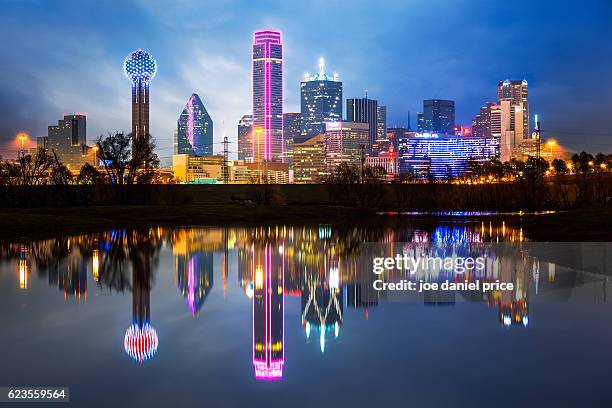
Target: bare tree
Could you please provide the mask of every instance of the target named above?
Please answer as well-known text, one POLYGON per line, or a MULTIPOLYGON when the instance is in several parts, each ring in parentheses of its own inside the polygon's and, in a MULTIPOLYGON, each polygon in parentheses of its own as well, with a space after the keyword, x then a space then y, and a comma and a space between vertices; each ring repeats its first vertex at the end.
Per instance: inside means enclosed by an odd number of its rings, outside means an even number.
POLYGON ((150 137, 139 138, 133 139, 132 134, 127 134, 117 132, 110 133, 104 139, 101 135, 97 140, 98 156, 102 161, 104 170, 111 184, 122 185, 129 185, 139 183, 150 183, 155 174, 155 170, 159 165, 159 158, 154 152, 155 144, 150 137))
POLYGON ((22 155, 17 159, 19 174, 18 178, 20 183, 18 184, 28 186, 45 184, 47 175, 48 175, 53 163, 52 158, 48 155, 44 149, 40 149, 34 154, 22 155))

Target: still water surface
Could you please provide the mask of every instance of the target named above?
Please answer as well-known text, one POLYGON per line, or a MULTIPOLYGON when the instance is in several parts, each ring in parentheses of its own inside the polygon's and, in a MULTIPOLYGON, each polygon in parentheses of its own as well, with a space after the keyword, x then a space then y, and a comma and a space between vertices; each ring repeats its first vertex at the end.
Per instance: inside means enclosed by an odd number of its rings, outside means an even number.
POLYGON ((612 311, 607 294, 612 288, 608 265, 612 252, 611 245, 531 244, 521 231, 498 221, 439 222, 435 225, 368 228, 338 228, 327 225, 307 227, 278 226, 254 228, 156 228, 144 230, 118 230, 31 242, 0 242, 0 386, 69 386, 72 406, 167 406, 170 399, 174 406, 302 406, 529 407, 533 406, 612 407, 612 311), (477 273, 470 271, 461 276, 442 268, 426 268, 414 274, 398 272, 383 276, 386 281, 498 280, 515 284, 514 291, 474 291, 413 293, 373 291, 372 257, 400 253, 451 256, 487 254, 486 269, 477 273))

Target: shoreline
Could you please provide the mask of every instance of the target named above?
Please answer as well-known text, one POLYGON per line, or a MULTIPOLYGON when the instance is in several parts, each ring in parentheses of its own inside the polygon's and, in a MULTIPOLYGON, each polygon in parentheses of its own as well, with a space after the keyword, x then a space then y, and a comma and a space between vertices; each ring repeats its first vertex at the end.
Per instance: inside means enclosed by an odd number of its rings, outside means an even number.
POLYGON ((474 222, 486 220, 502 220, 517 228, 522 228, 527 239, 534 241, 562 242, 577 241, 612 241, 612 208, 598 208, 571 210, 546 214, 522 214, 486 213, 486 215, 460 216, 454 213, 448 215, 408 214, 404 215, 390 214, 377 214, 373 211, 364 211, 340 206, 320 205, 265 205, 222 204, 175 206, 102 206, 12 209, 0 208, 0 241, 16 241, 95 232, 116 228, 148 228, 158 226, 187 227, 221 226, 244 227, 279 224, 296 225, 328 224, 372 227, 409 225, 424 226, 438 224, 442 222, 474 222))

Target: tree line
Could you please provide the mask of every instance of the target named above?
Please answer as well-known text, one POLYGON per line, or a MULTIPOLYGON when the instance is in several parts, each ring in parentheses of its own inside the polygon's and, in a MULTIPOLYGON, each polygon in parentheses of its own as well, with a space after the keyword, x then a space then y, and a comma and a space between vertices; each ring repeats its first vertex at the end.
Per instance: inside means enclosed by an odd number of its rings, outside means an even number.
POLYGON ((99 161, 101 165, 95 166, 89 163, 84 164, 76 177, 70 170, 66 164, 62 162, 55 151, 41 148, 32 153, 20 154, 16 161, 4 161, 0 156, 0 186, 72 185, 77 184, 84 185, 107 184, 120 186, 138 184, 149 184, 159 182, 159 158, 155 152, 156 145, 152 137, 133 138, 131 133, 114 132, 98 138, 93 148, 95 153, 94 160, 99 161))

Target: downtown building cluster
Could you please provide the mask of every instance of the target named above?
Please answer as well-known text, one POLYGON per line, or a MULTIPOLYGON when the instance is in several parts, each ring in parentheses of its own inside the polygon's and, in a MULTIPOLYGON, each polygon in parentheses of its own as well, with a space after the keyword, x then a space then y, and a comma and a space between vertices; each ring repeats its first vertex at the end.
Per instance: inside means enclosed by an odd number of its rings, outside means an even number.
MULTIPOLYGON (((469 126, 462 126, 456 123, 455 101, 439 99, 424 100, 422 112, 417 112, 416 130, 411 129, 410 116, 406 127, 387 127, 387 107, 367 96, 346 99, 346 111, 343 110, 343 84, 337 73, 327 75, 324 58, 320 58, 316 74, 306 74, 300 84, 300 112, 285 112, 283 102, 283 45, 280 31, 262 30, 254 33, 252 48, 252 114, 245 114, 238 122, 236 151, 239 160, 229 160, 228 140, 224 138, 222 155, 214 152, 213 121, 199 95, 193 92, 178 117, 173 137, 172 172, 177 183, 317 183, 329 176, 342 164, 362 171, 366 167, 382 169, 388 180, 406 173, 418 180, 468 176, 470 162, 482 163, 495 159, 507 161, 541 153, 539 139, 532 134, 527 81, 501 80, 497 88, 497 102, 486 102, 469 126)), ((87 146, 85 114, 67 115, 55 125, 49 127, 48 136, 38 139, 38 146, 50 150, 77 172, 84 163, 96 164, 95 149, 87 146)), ((126 57, 123 70, 132 84, 132 141, 150 138, 149 117, 149 84, 157 71, 157 63, 147 51, 137 50, 126 57)))
POLYGON ((280 32, 266 31, 256 32, 253 50, 253 114, 243 116, 238 124, 238 162, 256 164, 264 175, 270 167, 277 171, 287 171, 287 180, 297 183, 317 183, 334 172, 342 163, 362 169, 366 166, 383 169, 389 179, 406 172, 418 178, 441 178, 465 176, 469 171, 468 162, 473 161, 481 163, 494 159, 505 161, 534 154, 537 149, 537 140, 532 137, 528 98, 528 85, 526 81, 500 81, 498 88, 498 102, 486 104, 470 126, 460 126, 455 121, 455 101, 436 99, 424 100, 422 112, 417 113, 417 129, 405 128, 387 128, 387 108, 376 100, 368 97, 346 99, 346 112, 343 112, 343 85, 337 74, 329 75, 325 72, 325 61, 321 58, 317 74, 306 74, 300 85, 300 112, 284 112, 282 108, 282 45, 280 32))

